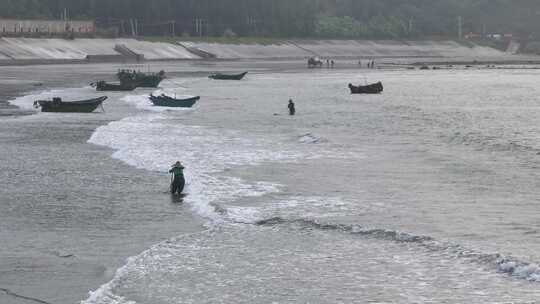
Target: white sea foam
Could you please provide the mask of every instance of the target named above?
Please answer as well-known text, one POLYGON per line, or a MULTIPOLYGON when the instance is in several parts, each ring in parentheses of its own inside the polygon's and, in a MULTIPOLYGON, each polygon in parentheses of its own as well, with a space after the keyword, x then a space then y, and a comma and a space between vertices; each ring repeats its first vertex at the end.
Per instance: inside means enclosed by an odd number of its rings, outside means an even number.
MULTIPOLYGON (((117 270, 112 280, 104 284, 94 291, 90 291, 87 299, 80 302, 80 304, 137 304, 137 302, 132 300, 128 300, 114 293, 115 288, 122 285, 123 279, 128 276, 130 272, 135 271, 142 272, 144 273, 147 267, 145 263, 149 260, 153 260, 157 262, 168 255, 167 253, 169 245, 174 243, 174 239, 170 239, 159 243, 152 246, 148 249, 135 256, 127 258, 126 264, 117 270)), ((205 234, 209 231, 203 231, 202 233, 183 235, 176 238, 189 238, 194 235, 205 234)))
MULTIPOLYGON (((257 207, 235 206, 228 206, 226 212, 228 219, 235 222, 246 223, 255 223, 259 221, 274 217, 278 217, 288 220, 293 220, 301 218, 305 219, 316 220, 337 216, 346 216, 353 210, 359 213, 359 206, 343 199, 339 197, 298 196, 294 196, 284 200, 280 200, 271 204, 257 207)), ((375 206, 369 205, 364 205, 362 212, 374 211, 372 209, 380 209, 375 206)))
MULTIPOLYGON (((137 108, 154 113, 143 112, 139 115, 123 119, 98 128, 88 142, 109 147, 114 149, 113 157, 135 167, 166 174, 171 164, 180 159, 186 167, 185 173, 187 182, 186 191, 190 194, 183 200, 197 214, 207 219, 210 226, 223 223, 254 223, 276 210, 272 207, 265 208, 249 206, 230 206, 231 202, 242 197, 256 197, 279 191, 281 185, 269 182, 248 182, 240 178, 227 176, 223 173, 233 167, 281 161, 293 162, 303 159, 309 159, 328 156, 335 157, 349 157, 349 153, 325 150, 323 144, 312 149, 306 145, 299 145, 297 141, 286 143, 274 140, 270 134, 264 139, 243 131, 181 124, 178 119, 187 110, 171 111, 152 106, 146 95, 130 95, 123 98, 125 102, 132 104, 137 108)), ((93 292, 82 304, 135 304, 115 294, 115 288, 124 284, 123 279, 127 273, 147 267, 148 257, 159 260, 161 256, 153 255, 153 249, 149 249, 138 256, 128 259, 127 264, 118 270, 113 280, 93 292)), ((284 212, 293 211, 290 204, 301 204, 309 208, 323 208, 332 206, 339 210, 344 203, 340 200, 316 198, 306 201, 299 198, 295 202, 285 201, 276 207, 284 212)), ((163 253, 162 243, 159 250, 163 253)))
POLYGON ((536 282, 540 282, 540 266, 536 264, 521 263, 517 261, 506 261, 508 262, 503 262, 499 264, 499 270, 503 272, 511 274, 513 276, 523 279, 536 282))
MULTIPOLYGON (((335 243, 343 239, 331 235, 322 245, 329 247, 329 256, 347 249, 350 243, 360 246, 365 243, 375 245, 375 259, 365 259, 370 246, 354 248, 342 261, 354 261, 323 272, 320 276, 311 274, 332 259, 322 260, 325 255, 320 255, 307 266, 314 266, 298 281, 311 282, 320 277, 324 286, 337 282, 324 276, 329 273, 346 279, 351 273, 347 266, 359 267, 358 275, 345 284, 332 286, 330 293, 348 285, 357 290, 361 279, 379 284, 393 278, 394 283, 403 283, 403 298, 389 297, 389 301, 416 302, 435 301, 428 296, 439 296, 444 289, 430 288, 441 280, 449 282, 452 290, 461 292, 462 287, 473 286, 472 291, 481 290, 493 296, 482 296, 483 300, 500 299, 492 294, 519 293, 505 286, 522 284, 490 272, 483 272, 486 267, 531 280, 538 277, 537 265, 514 262, 507 262, 494 265, 493 259, 475 258, 475 256, 483 256, 457 246, 438 245, 436 240, 421 235, 409 234, 388 228, 388 221, 383 218, 380 223, 381 227, 345 226, 340 218, 333 226, 333 219, 324 217, 354 215, 366 211, 363 204, 357 201, 352 205, 341 199, 293 197, 280 199, 275 206, 231 206, 229 199, 245 195, 260 195, 279 190, 279 185, 250 183, 241 179, 222 176, 224 170, 231 167, 276 160, 292 161, 326 155, 332 157, 347 157, 348 145, 336 152, 326 148, 339 140, 332 138, 329 143, 311 144, 313 137, 288 136, 288 145, 278 141, 271 143, 249 136, 249 132, 226 130, 215 128, 188 126, 167 120, 183 114, 179 112, 164 112, 130 118, 100 128, 90 141, 115 148, 115 157, 137 167, 164 172, 173 161, 180 159, 187 165, 188 187, 190 194, 185 200, 196 212, 215 221, 252 222, 266 218, 270 214, 299 225, 313 223, 310 227, 322 227, 324 231, 335 226, 335 231, 355 234, 337 250, 335 243), (400 262, 398 268, 388 270, 389 263, 378 258, 385 254, 400 262), (381 265, 367 272, 366 267, 381 265), (409 249, 413 249, 411 255, 402 254, 409 249), (408 272, 406 276, 400 276, 404 271, 408 272), (410 295, 419 295, 414 300, 410 295), (490 285, 496 280, 501 283, 490 285)), ((199 286, 208 286, 218 297, 223 295, 217 285, 223 282, 228 283, 237 278, 248 278, 247 290, 254 290, 259 274, 265 271, 254 267, 267 264, 270 271, 283 264, 293 266, 274 276, 281 279, 283 273, 290 274, 308 256, 312 254, 307 246, 295 246, 294 235, 279 234, 275 240, 291 238, 293 246, 272 246, 292 252, 301 259, 289 264, 287 258, 275 260, 275 264, 261 263, 261 256, 273 249, 265 247, 268 234, 256 231, 245 248, 237 244, 216 241, 214 235, 204 242, 172 241, 174 244, 163 244, 159 252, 146 251, 136 259, 130 259, 127 266, 112 281, 93 293, 94 301, 85 303, 121 303, 122 287, 128 285, 126 289, 143 288, 151 291, 152 295, 163 294, 156 286, 171 287, 169 302, 186 300, 175 295, 191 287, 184 282, 199 279, 203 274, 217 279, 210 284, 201 279, 199 286), (251 258, 256 262, 245 267, 246 272, 237 272, 242 264, 233 264, 228 271, 221 271, 225 261, 231 264, 231 256, 251 258), (196 274, 166 277, 173 270, 195 266, 196 274), (212 260, 203 246, 214 247, 216 253, 227 253, 239 248, 230 256, 224 255, 212 260), (178 250, 176 257, 166 250, 175 245, 193 251, 192 258, 183 256, 184 250, 178 250), (136 286, 130 284, 137 280, 144 283, 136 286), (250 249, 260 252, 254 253, 241 252, 250 249), (258 240, 262 240, 260 244, 252 244, 258 240), (209 271, 213 265, 217 271, 209 271), (308 253, 298 250, 306 248, 308 253), (226 275, 236 273, 236 277, 226 275)), ((407 178, 413 180, 418 176, 399 172, 395 179, 380 178, 373 181, 391 188, 388 194, 400 194, 402 189, 396 183, 407 178)), ((244 231, 259 229, 254 225, 242 225, 242 231, 226 241, 246 240, 244 231)), ((381 200, 367 208, 381 208, 397 205, 395 201, 381 196, 381 200)), ((308 127, 295 135, 311 132, 318 138, 319 133, 332 134, 315 128, 311 131, 308 127)), ((465 292, 461 299, 470 299, 473 294, 465 292)), ((283 289, 290 287, 296 290, 302 286, 290 284, 283 289)), ((431 202, 427 210, 439 206, 431 202)), ((423 207, 410 203, 412 209, 423 207)), ((197 299, 198 293, 189 299, 197 299)), ((383 170, 385 175, 391 173, 383 170)))
POLYGON ((116 150, 112 156, 138 168, 166 173, 172 163, 180 159, 186 166, 185 174, 188 181, 187 190, 190 194, 186 200, 198 214, 215 222, 224 219, 216 212, 214 204, 229 201, 237 197, 250 196, 259 196, 271 192, 277 191, 278 186, 270 183, 248 183, 238 178, 223 176, 218 173, 232 166, 254 164, 265 161, 274 161, 297 158, 299 154, 281 151, 274 152, 255 140, 241 137, 237 132, 213 129, 205 127, 183 125, 168 122, 166 112, 156 114, 146 114, 127 118, 98 128, 89 140, 90 143, 111 147, 116 150))
POLYGON ((326 139, 322 138, 312 134, 313 133, 306 133, 308 134, 301 135, 298 140, 301 143, 313 144, 318 143, 322 143, 327 141, 326 139))
POLYGON ((127 300, 123 297, 116 295, 113 291, 114 287, 118 285, 123 277, 134 267, 138 259, 142 257, 147 252, 152 252, 152 247, 150 249, 144 252, 137 256, 131 257, 127 259, 126 264, 117 270, 112 280, 107 283, 100 286, 97 290, 89 292, 89 296, 87 299, 80 302, 82 304, 136 304, 136 301, 127 300))

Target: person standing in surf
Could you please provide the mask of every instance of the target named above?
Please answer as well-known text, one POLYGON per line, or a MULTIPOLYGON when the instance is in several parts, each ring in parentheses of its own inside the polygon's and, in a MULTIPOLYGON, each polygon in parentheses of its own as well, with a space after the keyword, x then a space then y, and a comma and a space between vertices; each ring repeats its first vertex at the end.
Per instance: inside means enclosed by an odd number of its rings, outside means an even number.
POLYGON ((172 178, 171 187, 171 193, 180 195, 181 194, 183 190, 185 185, 185 181, 183 171, 185 169, 180 162, 181 161, 177 161, 172 167, 169 171, 173 176, 172 178))
POLYGON ((293 99, 289 99, 288 107, 289 111, 290 116, 295 115, 295 105, 293 101, 291 100, 293 99))

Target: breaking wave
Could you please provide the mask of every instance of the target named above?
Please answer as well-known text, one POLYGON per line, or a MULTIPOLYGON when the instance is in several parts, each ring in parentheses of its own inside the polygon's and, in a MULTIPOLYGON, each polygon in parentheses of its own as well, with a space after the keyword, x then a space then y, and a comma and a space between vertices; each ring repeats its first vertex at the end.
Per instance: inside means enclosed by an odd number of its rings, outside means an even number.
POLYGON ((517 278, 535 282, 540 282, 540 265, 533 263, 520 260, 510 256, 506 256, 496 253, 490 254, 478 252, 462 247, 464 246, 439 241, 429 236, 414 235, 409 233, 377 228, 368 228, 357 225, 334 224, 330 223, 322 223, 316 220, 306 219, 287 219, 280 217, 274 217, 255 222, 256 225, 263 226, 290 225, 296 225, 301 227, 322 230, 330 230, 383 240, 401 243, 412 243, 426 248, 432 251, 444 252, 456 258, 464 259, 471 262, 490 266, 500 273, 504 273, 517 278))

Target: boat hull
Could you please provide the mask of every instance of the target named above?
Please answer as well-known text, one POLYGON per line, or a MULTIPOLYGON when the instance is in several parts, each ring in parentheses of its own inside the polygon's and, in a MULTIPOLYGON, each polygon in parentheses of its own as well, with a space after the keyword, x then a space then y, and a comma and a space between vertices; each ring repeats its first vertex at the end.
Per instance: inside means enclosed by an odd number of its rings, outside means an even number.
POLYGON ((161 71, 158 73, 145 73, 128 70, 122 70, 117 73, 118 78, 120 81, 121 85, 128 86, 151 88, 158 87, 161 81, 165 79, 165 72, 161 71))
POLYGON ((153 77, 149 77, 137 81, 133 84, 137 87, 150 88, 157 88, 163 79, 161 78, 153 77))
POLYGON ((200 96, 190 97, 192 98, 180 99, 176 99, 166 96, 154 96, 152 95, 149 97, 151 101, 155 106, 166 107, 172 107, 179 108, 177 107, 187 108, 192 107, 200 98, 200 96))
POLYGON ((215 80, 239 80, 243 79, 248 72, 243 72, 245 73, 231 75, 225 74, 213 74, 208 77, 215 80))
POLYGON ((104 81, 101 81, 96 84, 96 90, 99 91, 131 91, 133 90, 137 87, 133 85, 121 84, 114 84, 108 83, 104 81))
POLYGON ((351 84, 348 85, 349 88, 351 92, 351 94, 378 94, 382 92, 383 90, 383 86, 381 82, 376 83, 364 86, 355 86, 351 84))
POLYGON ((84 100, 80 101, 65 102, 57 99, 49 100, 40 100, 35 102, 35 104, 40 106, 42 112, 48 112, 71 113, 88 113, 92 112, 96 109, 101 105, 103 101, 107 99, 107 96, 103 96, 95 99, 84 100))

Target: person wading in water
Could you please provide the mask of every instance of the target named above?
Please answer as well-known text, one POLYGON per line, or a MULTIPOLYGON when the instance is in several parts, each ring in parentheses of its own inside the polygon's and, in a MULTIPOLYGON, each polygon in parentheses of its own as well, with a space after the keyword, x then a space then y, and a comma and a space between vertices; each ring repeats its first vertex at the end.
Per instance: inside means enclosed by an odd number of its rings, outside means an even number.
POLYGON ((295 115, 295 105, 291 98, 288 104, 289 114, 291 115, 295 115))
POLYGON ((184 168, 180 162, 181 161, 177 161, 172 167, 169 171, 169 173, 173 174, 171 185, 171 193, 180 195, 181 194, 183 190, 185 185, 185 181, 183 172, 184 168))

